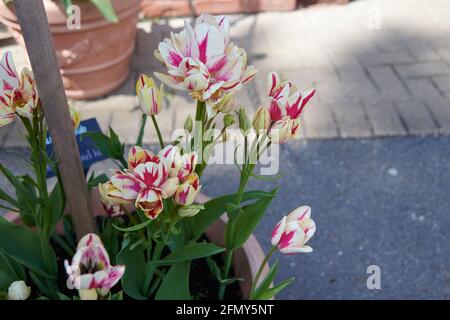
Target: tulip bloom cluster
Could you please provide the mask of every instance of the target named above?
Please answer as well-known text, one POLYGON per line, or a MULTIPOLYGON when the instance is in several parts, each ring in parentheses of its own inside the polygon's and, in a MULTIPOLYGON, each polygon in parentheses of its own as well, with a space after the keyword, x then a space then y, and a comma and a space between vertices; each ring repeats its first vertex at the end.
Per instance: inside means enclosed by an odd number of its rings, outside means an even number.
POLYGON ((208 101, 214 104, 222 98, 223 94, 238 90, 255 76, 257 70, 252 66, 247 66, 247 56, 245 50, 237 47, 234 43, 230 42, 230 21, 228 17, 220 16, 216 17, 205 14, 196 19, 194 27, 186 22, 184 30, 177 34, 172 33, 171 38, 160 43, 155 55, 159 60, 165 64, 168 70, 168 74, 155 73, 157 77, 165 84, 176 89, 190 91, 194 98, 201 101, 208 101))
POLYGON ((188 206, 192 204, 201 187, 199 184, 199 179, 194 171, 197 161, 197 154, 193 152, 181 155, 178 147, 169 145, 162 150, 156 155, 149 151, 137 146, 132 147, 128 155, 128 168, 122 171, 116 171, 109 181, 99 185, 103 203, 105 208, 113 217, 121 214, 120 206, 134 202, 136 208, 142 210, 147 217, 154 219, 163 211, 163 199, 167 199, 174 196, 174 202, 181 206, 188 206))
POLYGON ((309 101, 311 100, 315 93, 315 89, 310 89, 303 92, 298 89, 291 81, 281 81, 279 75, 275 72, 271 72, 268 76, 268 81, 267 92, 269 100, 269 106, 265 107, 261 106, 257 111, 253 124, 255 130, 266 130, 270 137, 272 142, 283 143, 293 138, 298 132, 300 125, 300 117, 304 111, 309 101))

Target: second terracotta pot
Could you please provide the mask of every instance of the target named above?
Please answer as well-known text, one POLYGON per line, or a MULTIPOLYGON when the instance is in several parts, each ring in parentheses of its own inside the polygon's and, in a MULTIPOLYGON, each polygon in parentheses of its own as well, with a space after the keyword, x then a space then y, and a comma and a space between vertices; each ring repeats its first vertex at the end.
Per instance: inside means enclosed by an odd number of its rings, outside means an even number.
MULTIPOLYGON (((81 11, 80 29, 69 29, 67 25, 67 17, 64 12, 64 8, 61 1, 44 0, 47 15, 50 27, 67 96, 73 99, 88 99, 102 96, 111 92, 122 84, 128 77, 130 70, 130 64, 136 37, 140 0, 112 0, 119 22, 116 24, 108 22, 98 11, 95 7, 88 2, 79 4, 81 11)), ((6 5, 0 0, 0 21, 6 25, 18 43, 24 46, 24 42, 15 12, 12 5, 6 5)))

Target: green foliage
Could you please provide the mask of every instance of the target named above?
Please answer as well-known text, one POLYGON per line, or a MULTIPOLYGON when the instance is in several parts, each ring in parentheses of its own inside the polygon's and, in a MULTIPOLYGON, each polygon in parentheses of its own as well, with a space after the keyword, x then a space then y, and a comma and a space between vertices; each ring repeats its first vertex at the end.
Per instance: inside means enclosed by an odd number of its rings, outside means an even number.
POLYGON ((164 259, 157 261, 150 261, 149 264, 164 265, 173 264, 186 261, 191 261, 197 259, 206 257, 218 254, 224 251, 225 249, 211 243, 192 243, 194 244, 189 244, 174 251, 168 255, 164 259))
POLYGON ((146 261, 144 253, 145 248, 141 244, 131 249, 132 243, 138 241, 138 237, 134 235, 130 235, 124 242, 120 251, 117 256, 117 263, 125 265, 126 270, 124 275, 121 280, 123 289, 127 295, 140 301, 148 298, 142 290, 146 274, 146 261))
POLYGON ((9 287, 12 282, 21 280, 25 280, 26 278, 25 272, 21 265, 11 259, 0 250, 0 291, 6 291, 9 287))
POLYGON ((190 261, 185 261, 172 265, 168 272, 163 279, 162 283, 157 292, 155 298, 157 300, 191 300, 191 296, 189 288, 190 261))
POLYGON ((277 188, 271 192, 266 194, 258 200, 245 206, 240 209, 233 205, 231 208, 233 212, 229 214, 230 221, 226 224, 226 245, 227 249, 234 249, 242 246, 254 230, 263 216, 267 208, 277 193, 277 188))
POLYGON ((86 136, 92 139, 97 148, 106 156, 116 160, 120 161, 123 166, 126 167, 126 162, 123 157, 125 145, 121 142, 118 136, 111 127, 109 130, 109 137, 101 132, 86 132, 82 137, 86 136))
MULTIPOLYGON (((226 205, 231 202, 235 200, 237 194, 230 194, 215 198, 205 203, 204 205, 205 209, 195 216, 191 218, 192 232, 191 240, 198 240, 210 226, 220 218, 220 216, 226 212, 226 205)), ((262 191, 251 191, 243 193, 242 201, 244 202, 249 200, 253 200, 266 197, 272 197, 272 194, 262 191)))
POLYGON ((0 217, 0 248, 7 256, 27 268, 38 274, 51 279, 56 279, 57 272, 56 257, 53 250, 48 243, 44 243, 37 234, 34 233, 25 227, 19 226, 11 223, 2 217, 0 217), (44 259, 44 254, 49 255, 49 260, 44 259))

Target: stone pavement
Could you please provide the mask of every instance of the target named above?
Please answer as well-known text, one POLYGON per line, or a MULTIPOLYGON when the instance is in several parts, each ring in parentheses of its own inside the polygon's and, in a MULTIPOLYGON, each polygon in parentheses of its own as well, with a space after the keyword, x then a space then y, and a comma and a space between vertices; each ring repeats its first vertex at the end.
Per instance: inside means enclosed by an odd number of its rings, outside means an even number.
MULTIPOLYGON (((267 72, 274 70, 280 72, 283 77, 294 81, 301 87, 314 86, 317 90, 317 95, 304 117, 304 123, 300 137, 313 138, 325 138, 348 137, 355 138, 450 133, 450 44, 448 40, 450 29, 450 2, 446 0, 358 0, 342 6, 317 6, 291 12, 233 16, 232 35, 235 41, 248 52, 250 63, 255 64, 260 71, 256 79, 238 94, 238 102, 254 111, 258 105, 265 102, 264 92, 267 72)), ((150 73, 162 68, 152 55, 159 42, 168 35, 172 28, 181 28, 184 19, 161 19, 153 22, 145 21, 139 22, 139 33, 130 77, 122 87, 107 97, 91 101, 79 101, 74 103, 85 118, 96 116, 104 130, 110 125, 129 143, 133 143, 137 134, 140 115, 134 93, 134 84, 140 72, 150 73)), ((165 136, 169 136, 173 129, 182 127, 184 118, 189 113, 194 114, 194 106, 190 99, 177 93, 167 97, 165 110, 158 116, 165 136)), ((22 138, 16 133, 20 129, 18 124, 0 129, 0 147, 23 146, 22 138)), ((150 123, 144 142, 156 142, 150 123)), ((18 53, 15 58, 25 64, 21 49, 13 45, 8 47, 18 53)))

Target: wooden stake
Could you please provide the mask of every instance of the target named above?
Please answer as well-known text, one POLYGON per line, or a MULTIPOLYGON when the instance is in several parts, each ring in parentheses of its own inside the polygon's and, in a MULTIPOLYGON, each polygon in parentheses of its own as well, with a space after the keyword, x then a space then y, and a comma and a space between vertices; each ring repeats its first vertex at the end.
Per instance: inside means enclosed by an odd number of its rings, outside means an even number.
POLYGON ((76 234, 79 239, 87 233, 95 232, 94 220, 91 210, 87 186, 74 133, 68 105, 58 65, 52 38, 44 6, 42 0, 14 0, 14 4, 25 42, 38 89, 44 113, 53 143, 54 149, 58 162, 64 188, 66 195, 69 212, 71 213, 76 234))

